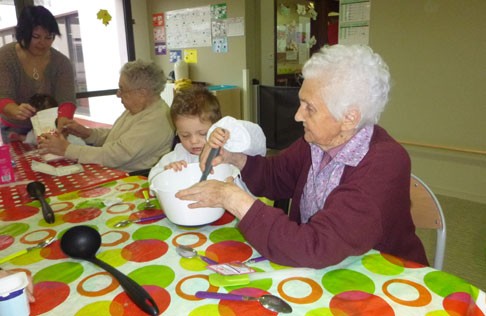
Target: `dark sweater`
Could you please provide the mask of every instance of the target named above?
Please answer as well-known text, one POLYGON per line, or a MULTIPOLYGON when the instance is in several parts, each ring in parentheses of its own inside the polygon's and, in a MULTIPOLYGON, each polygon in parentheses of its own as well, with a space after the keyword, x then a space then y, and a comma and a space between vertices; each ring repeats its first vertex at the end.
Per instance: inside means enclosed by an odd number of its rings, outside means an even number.
POLYGON ((404 148, 388 135, 384 129, 375 125, 368 153, 356 167, 346 166, 339 185, 330 193, 323 207, 305 224, 300 223, 300 201, 311 163, 310 146, 302 137, 277 156, 265 158, 260 156, 249 157, 242 171, 242 178, 255 196, 265 196, 274 200, 288 198, 292 199, 289 215, 276 208, 270 207, 257 200, 251 207, 238 226, 248 242, 261 254, 274 262, 282 265, 321 268, 336 264, 349 256, 360 255, 374 249, 409 260, 428 265, 423 246, 415 231, 410 212, 410 183, 411 167, 410 159, 404 148))

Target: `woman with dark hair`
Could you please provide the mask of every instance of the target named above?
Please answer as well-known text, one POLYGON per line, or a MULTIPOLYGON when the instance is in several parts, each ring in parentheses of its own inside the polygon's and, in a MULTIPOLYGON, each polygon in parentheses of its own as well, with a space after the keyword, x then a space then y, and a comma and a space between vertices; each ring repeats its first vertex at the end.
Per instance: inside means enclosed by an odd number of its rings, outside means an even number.
POLYGON ((3 142, 7 142, 21 138, 32 129, 30 118, 38 111, 29 101, 34 94, 46 94, 52 96, 59 103, 57 125, 60 131, 68 119, 72 119, 76 109, 75 100, 74 75, 72 66, 68 58, 52 47, 56 35, 61 35, 55 18, 50 11, 42 6, 26 6, 20 14, 16 28, 16 36, 17 42, 10 43, 0 48, 0 102, 0 124, 3 142))

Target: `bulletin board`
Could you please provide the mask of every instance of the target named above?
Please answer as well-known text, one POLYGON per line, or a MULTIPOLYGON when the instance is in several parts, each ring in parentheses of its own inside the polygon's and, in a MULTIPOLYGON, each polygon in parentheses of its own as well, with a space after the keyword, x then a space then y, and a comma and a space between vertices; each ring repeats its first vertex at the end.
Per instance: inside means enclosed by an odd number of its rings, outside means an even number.
POLYGON ((171 11, 166 12, 166 25, 167 47, 170 49, 197 47, 206 47, 211 46, 211 17, 210 6, 203 6, 201 7, 189 8, 171 11))

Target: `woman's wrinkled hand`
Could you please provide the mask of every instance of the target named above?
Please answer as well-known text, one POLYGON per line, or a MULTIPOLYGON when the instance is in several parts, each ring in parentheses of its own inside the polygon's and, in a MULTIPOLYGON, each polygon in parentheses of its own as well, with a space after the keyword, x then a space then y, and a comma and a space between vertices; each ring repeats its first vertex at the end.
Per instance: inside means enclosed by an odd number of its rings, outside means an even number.
MULTIPOLYGON (((65 133, 69 134, 85 139, 89 137, 91 135, 92 131, 91 129, 84 126, 80 124, 74 120, 66 119, 67 120, 63 123, 62 130, 62 134, 66 134, 65 133)), ((58 130, 60 127, 58 122, 58 124, 58 130)))
POLYGON ((62 134, 54 133, 45 133, 40 136, 38 140, 38 147, 41 153, 49 153, 61 156, 64 156, 68 146, 70 144, 62 134))

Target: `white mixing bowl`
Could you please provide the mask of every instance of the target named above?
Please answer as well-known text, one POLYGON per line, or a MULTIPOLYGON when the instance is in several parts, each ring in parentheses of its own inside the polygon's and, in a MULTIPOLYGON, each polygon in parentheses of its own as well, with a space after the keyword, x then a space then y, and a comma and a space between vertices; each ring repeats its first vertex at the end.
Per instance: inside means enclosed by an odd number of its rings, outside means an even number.
MULTIPOLYGON (((188 206, 192 201, 184 201, 175 197, 175 194, 182 189, 188 188, 199 181, 202 174, 198 163, 190 163, 187 167, 180 171, 175 171, 171 169, 164 171, 153 178, 149 189, 154 192, 168 219, 175 224, 185 226, 195 226, 207 224, 218 220, 224 213, 224 208, 209 208, 209 207, 190 209, 188 206)), ((208 180, 213 179, 223 181, 230 176, 236 177, 240 172, 237 168, 228 164, 222 164, 214 167, 214 173, 208 175, 208 180)))

